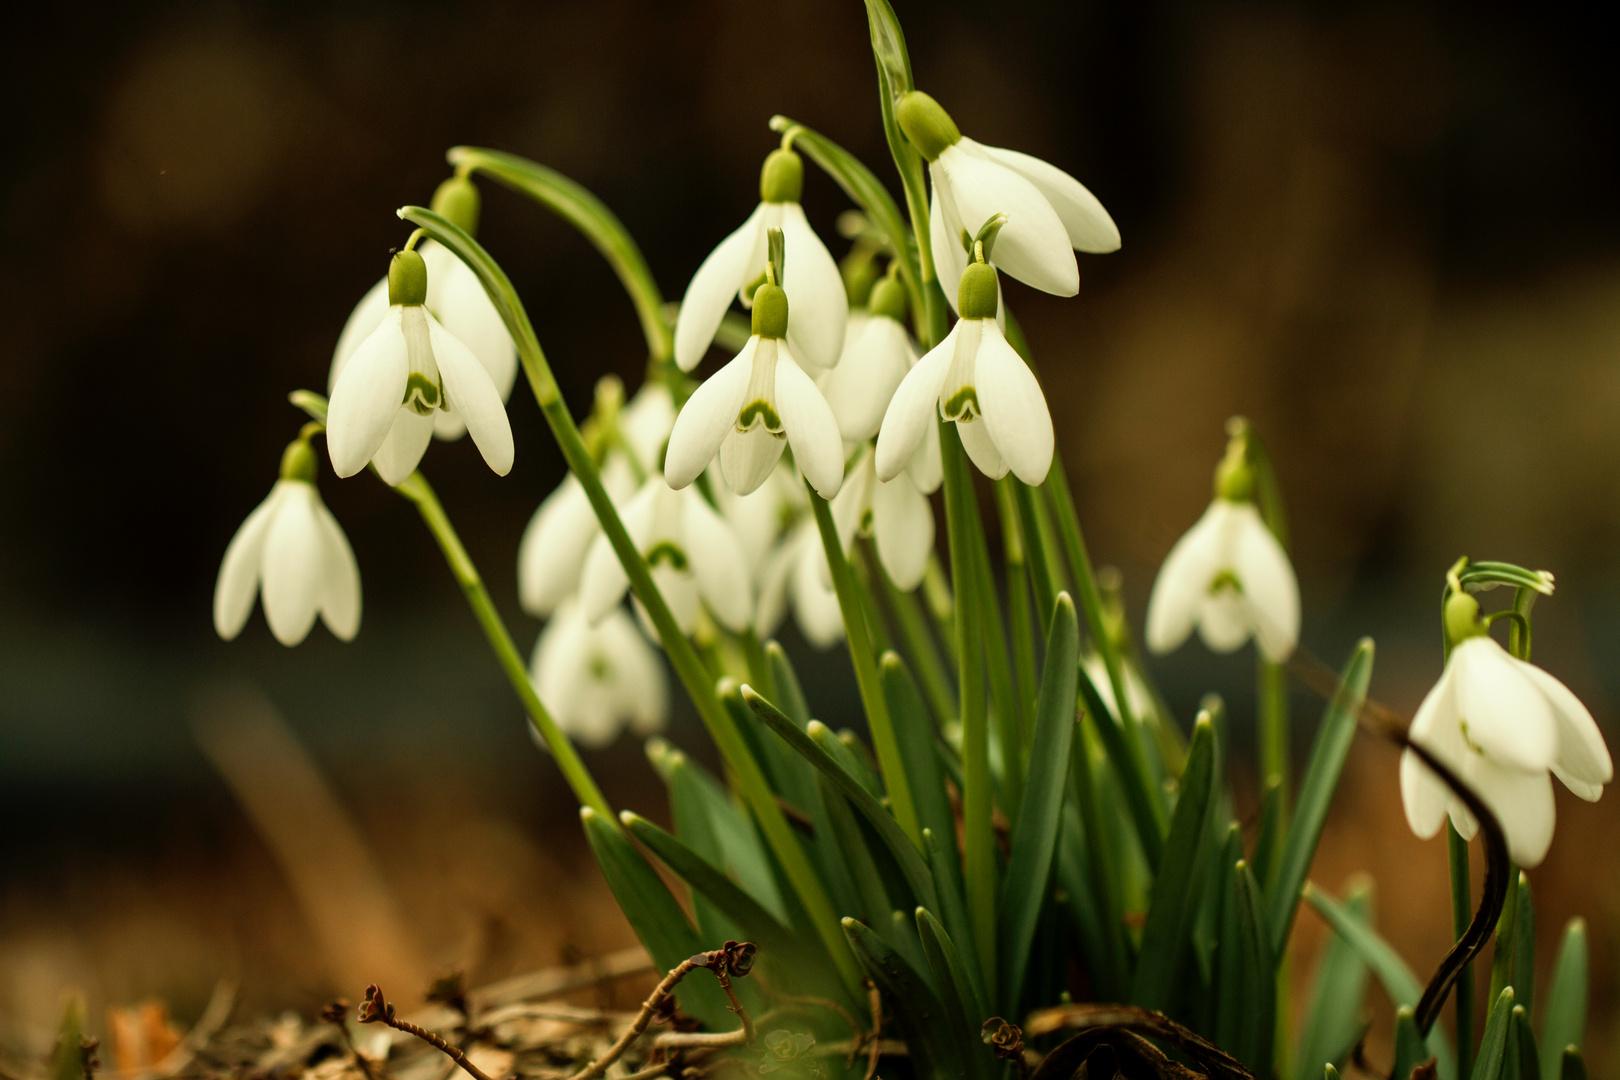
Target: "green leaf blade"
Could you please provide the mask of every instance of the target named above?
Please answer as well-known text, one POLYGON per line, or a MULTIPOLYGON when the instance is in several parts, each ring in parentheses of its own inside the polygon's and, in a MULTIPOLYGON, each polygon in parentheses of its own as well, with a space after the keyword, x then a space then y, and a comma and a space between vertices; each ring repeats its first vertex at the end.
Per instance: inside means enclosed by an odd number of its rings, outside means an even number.
POLYGON ((1590 970, 1586 925, 1583 919, 1575 918, 1567 924, 1555 965, 1548 993, 1543 1003, 1541 1073, 1544 1080, 1556 1080, 1561 1076, 1566 1047, 1582 1047, 1587 1019, 1590 970))

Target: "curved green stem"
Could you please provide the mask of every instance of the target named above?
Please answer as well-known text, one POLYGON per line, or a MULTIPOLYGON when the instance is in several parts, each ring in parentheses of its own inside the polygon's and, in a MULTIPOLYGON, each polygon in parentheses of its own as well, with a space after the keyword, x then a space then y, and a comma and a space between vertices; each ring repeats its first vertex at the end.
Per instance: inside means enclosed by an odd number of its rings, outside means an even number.
POLYGON ((854 958, 827 893, 786 818, 742 732, 721 701, 713 679, 690 640, 683 633, 652 578, 648 564, 624 526, 577 427, 563 400, 527 313, 503 270, 474 239, 442 217, 422 207, 407 207, 398 212, 458 255, 479 277, 517 344, 521 364, 538 404, 570 468, 585 491, 603 531, 629 578, 631 589, 647 610, 669 659, 736 780, 739 792, 748 804, 850 991, 858 994, 861 979, 854 958))
POLYGON ((447 152, 448 162, 462 172, 478 172, 546 206, 572 225, 592 243, 613 268, 634 305, 651 357, 662 362, 673 356, 673 332, 662 315, 663 297, 641 252, 615 214, 590 191, 556 171, 519 156, 479 147, 457 146, 447 152))
POLYGON ((921 832, 902 757, 890 716, 865 611, 857 591, 857 584, 842 548, 828 502, 816 493, 807 480, 806 488, 822 541, 845 626, 847 644, 887 794, 896 820, 909 839, 923 851, 921 832))
POLYGON ((617 820, 570 740, 559 729, 535 691, 523 659, 478 572, 431 486, 418 470, 393 489, 414 505, 443 553, 453 576, 461 587, 502 668, 550 752, 581 803, 602 814, 608 820, 617 820))

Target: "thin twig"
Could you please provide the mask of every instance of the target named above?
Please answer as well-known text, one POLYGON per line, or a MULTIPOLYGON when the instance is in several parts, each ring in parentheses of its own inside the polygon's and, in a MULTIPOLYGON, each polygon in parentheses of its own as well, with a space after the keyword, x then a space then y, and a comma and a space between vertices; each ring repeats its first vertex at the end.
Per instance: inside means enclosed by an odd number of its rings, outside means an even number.
POLYGON ((648 1080, 665 1074, 674 1062, 668 1061, 662 1061, 646 1067, 642 1069, 624 1076, 621 1080, 648 1080))
POLYGON ((367 1080, 377 1080, 369 1061, 357 1048, 346 1023, 349 1006, 348 1000, 339 999, 330 1003, 320 1011, 320 1018, 335 1027, 346 1050, 356 1066, 367 1080))
POLYGON ((881 992, 875 984, 868 982, 869 1002, 872 1020, 871 1045, 868 1051, 868 1062, 864 1080, 872 1080, 876 1073, 879 1057, 879 1045, 883 1023, 881 992))
POLYGON ((736 1031, 716 1033, 710 1032, 667 1032, 655 1037, 654 1046, 659 1049, 711 1049, 745 1045, 748 1041, 742 1029, 736 1031))
POLYGON ((367 988, 365 999, 361 1006, 358 1019, 362 1024, 379 1022, 423 1040, 448 1056, 459 1066, 476 1080, 495 1080, 472 1063, 465 1053, 436 1034, 407 1021, 397 1018, 393 1006, 387 1002, 375 983, 367 988))

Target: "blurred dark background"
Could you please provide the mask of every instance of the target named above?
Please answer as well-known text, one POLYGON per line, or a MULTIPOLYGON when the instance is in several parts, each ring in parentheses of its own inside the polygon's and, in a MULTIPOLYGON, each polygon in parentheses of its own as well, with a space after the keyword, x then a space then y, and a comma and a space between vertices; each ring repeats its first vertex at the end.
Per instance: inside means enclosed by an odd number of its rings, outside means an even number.
MULTIPOLYGON (((595 3, 159 3, 38 7, 13 16, 0 49, 7 127, 0 195, 0 402, 0 1033, 12 1048, 47 1045, 64 986, 84 986, 95 1010, 155 993, 192 1018, 221 974, 242 979, 246 1009, 307 1008, 365 978, 317 944, 320 915, 196 743, 197 695, 227 679, 262 688, 369 845, 422 970, 463 966, 478 982, 629 942, 578 836, 566 787, 537 750, 434 547, 406 504, 369 478, 321 486, 359 555, 366 598, 361 637, 344 647, 319 628, 293 652, 278 647, 257 615, 235 644, 214 638, 208 606, 222 548, 274 479, 279 452, 302 420, 283 400, 294 387, 323 388, 337 330, 405 234, 392 210, 428 200, 458 142, 510 149, 560 169, 600 194, 639 240, 666 295, 677 299, 701 257, 750 210, 776 111, 829 133, 888 177, 863 11, 856 2, 595 3)), ((917 77, 976 139, 1043 155, 1087 182, 1121 224, 1123 251, 1083 259, 1081 297, 1065 301, 1008 288, 1040 359, 1094 557, 1122 568, 1137 621, 1159 559, 1202 509, 1228 414, 1249 414, 1270 442, 1289 497, 1309 648, 1335 665, 1361 633, 1379 639, 1375 694, 1409 711, 1439 671, 1435 602, 1444 568, 1460 553, 1554 569, 1561 592, 1538 608, 1536 658, 1586 699, 1613 740, 1620 689, 1620 258, 1620 72, 1594 6, 1354 2, 899 3, 917 77)), ((628 301, 589 246, 540 209, 486 183, 482 238, 518 284, 575 410, 606 370, 637 381, 645 353, 628 301)), ((1333 889, 1359 868, 1379 875, 1381 925, 1419 971, 1446 948, 1444 849, 1405 832, 1390 751, 1358 746, 1315 877, 1333 889)), ((515 605, 514 558, 522 526, 563 468, 530 396, 513 394, 517 466, 497 480, 467 442, 435 446, 424 463, 526 649, 538 628, 515 605)), ((1544 957, 1569 914, 1594 924, 1594 1049, 1615 1023, 1620 809, 1561 798, 1559 840, 1535 880, 1544 957)), ((1192 646, 1154 666, 1183 717, 1213 687, 1247 716, 1251 668, 1192 646)), ((629 740, 589 760, 615 802, 662 816, 658 784, 629 740)), ((804 203, 833 250, 842 194, 812 169, 804 203)), ((842 653, 815 658, 791 639, 804 664, 847 682, 842 653)), ((702 730, 678 714, 671 737, 703 754, 702 730)), ((1303 748, 1320 704, 1299 695, 1297 743, 1303 748)), ((817 680, 828 715, 848 706, 817 680)))

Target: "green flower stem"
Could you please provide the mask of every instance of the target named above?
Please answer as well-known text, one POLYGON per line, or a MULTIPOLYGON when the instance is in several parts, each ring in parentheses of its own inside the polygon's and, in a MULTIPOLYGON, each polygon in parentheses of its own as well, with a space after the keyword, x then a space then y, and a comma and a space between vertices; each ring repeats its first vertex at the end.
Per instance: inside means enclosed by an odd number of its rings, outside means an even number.
POLYGON ((996 986, 996 922, 997 866, 993 823, 993 782, 990 774, 980 602, 971 529, 977 521, 977 509, 966 457, 953 424, 939 419, 947 524, 952 579, 955 583, 955 622, 959 663, 963 771, 964 871, 969 917, 986 986, 996 986))
POLYGON ((874 574, 880 583, 884 597, 924 695, 941 728, 950 723, 956 717, 957 707, 948 672, 928 625, 922 606, 915 594, 903 592, 883 573, 874 574))
POLYGON ((1045 508, 1034 497, 1033 491, 1026 484, 1007 482, 1015 502, 1020 534, 1026 553, 1035 600, 1036 624, 1040 626, 1048 625, 1056 603, 1057 593, 1067 588, 1049 518, 1042 513, 1045 508))
POLYGON ((447 152, 448 163, 460 170, 482 174, 554 211, 587 238, 608 261, 633 303, 652 359, 663 362, 673 356, 673 331, 662 315, 663 297, 641 251, 617 217, 590 191, 554 170, 516 155, 477 147, 459 146, 447 152))
POLYGON ((766 693, 774 690, 769 664, 765 653, 764 646, 753 626, 749 626, 740 634, 740 639, 746 661, 750 682, 766 693))
POLYGON ((535 691, 524 662, 483 581, 437 497, 425 477, 418 470, 393 489, 414 505, 440 548, 455 579, 461 587, 500 664, 528 714, 579 801, 612 821, 617 819, 570 740, 560 730, 535 691))
POLYGON ((806 488, 820 534, 846 629, 847 644, 890 804, 897 822, 910 840, 922 851, 922 836, 899 746, 891 721, 865 610, 858 594, 858 586, 840 543, 829 505, 806 480, 806 488))
POLYGON ((946 577, 937 553, 931 551, 926 562, 922 591, 928 615, 932 621, 939 640, 944 648, 946 661, 951 667, 953 674, 958 661, 957 657, 953 591, 946 577))
MULTIPOLYGON (((1468 844, 1447 821, 1447 831, 1452 897, 1454 935, 1460 940, 1472 920, 1471 886, 1468 844)), ((1455 1003, 1455 1020, 1459 1078, 1472 1076, 1474 1047, 1473 1030, 1474 989, 1473 966, 1470 961, 1459 973, 1454 985, 1455 1003)))
MULTIPOLYGON (((1013 751, 1003 758, 1001 784, 1003 809, 1011 825, 1015 825, 1022 802, 1025 772, 1024 731, 1027 726, 1021 719, 1021 710, 1006 646, 1007 636, 981 518, 976 507, 966 531, 971 544, 977 587, 975 606, 976 619, 982 636, 990 696, 1003 746, 1013 751)), ((973 489, 969 473, 969 496, 973 489)))
POLYGON ((1268 784, 1274 781, 1278 784, 1278 829, 1286 833, 1289 813, 1290 769, 1288 689, 1287 672, 1283 665, 1270 662, 1261 657, 1257 661, 1257 693, 1262 783, 1268 784))
POLYGON ((874 569, 869 546, 857 542, 855 556, 850 563, 856 594, 866 618, 871 638, 874 655, 881 657, 885 652, 894 651, 894 644, 871 586, 871 579, 874 573, 879 577, 883 576, 881 568, 874 569))
POLYGON ((851 993, 859 994, 860 975, 840 923, 822 883, 791 828, 743 734, 719 698, 715 684, 691 642, 686 638, 653 580, 648 565, 625 528, 559 390, 524 307, 503 270, 473 238, 443 218, 422 207, 406 207, 399 213, 456 253, 479 277, 512 335, 530 388, 572 472, 584 489, 601 526, 629 578, 631 589, 646 609, 671 662, 737 782, 737 789, 749 806, 851 993))
POLYGON ((1006 567, 1008 608, 1013 654, 1013 671, 1018 702, 1022 744, 1028 746, 1033 736, 1033 707, 1038 687, 1030 588, 1031 571, 1014 488, 1022 485, 1009 475, 996 482, 997 503, 1001 518, 1006 567))

